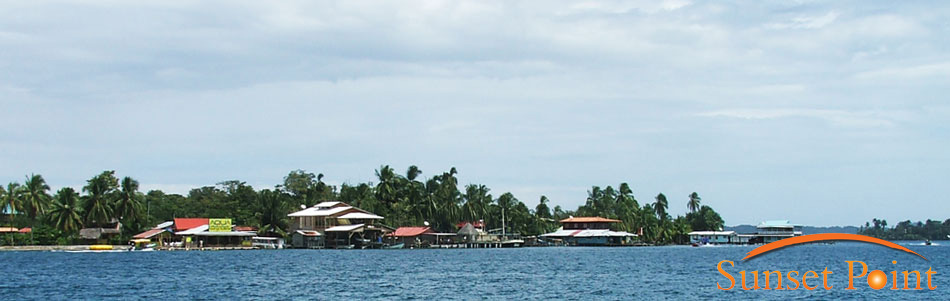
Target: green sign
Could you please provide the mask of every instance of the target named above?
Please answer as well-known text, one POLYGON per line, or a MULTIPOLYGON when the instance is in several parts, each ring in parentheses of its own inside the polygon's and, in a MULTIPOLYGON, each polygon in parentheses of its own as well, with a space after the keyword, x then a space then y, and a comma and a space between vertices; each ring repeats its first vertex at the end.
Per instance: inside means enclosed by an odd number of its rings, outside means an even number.
POLYGON ((231 219, 209 219, 209 232, 230 232, 232 227, 231 219))

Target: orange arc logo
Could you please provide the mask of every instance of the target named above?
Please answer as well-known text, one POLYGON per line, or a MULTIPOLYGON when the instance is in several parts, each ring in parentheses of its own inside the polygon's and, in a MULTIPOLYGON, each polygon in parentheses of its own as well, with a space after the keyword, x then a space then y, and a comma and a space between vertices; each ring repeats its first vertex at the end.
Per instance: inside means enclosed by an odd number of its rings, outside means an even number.
POLYGON ((787 238, 758 247, 747 253, 747 256, 742 259, 743 261, 771 251, 789 246, 806 243, 825 241, 855 241, 876 244, 917 255, 926 260, 930 260, 911 250, 904 247, 888 241, 863 235, 836 233, 826 233, 824 234, 814 234, 787 238))

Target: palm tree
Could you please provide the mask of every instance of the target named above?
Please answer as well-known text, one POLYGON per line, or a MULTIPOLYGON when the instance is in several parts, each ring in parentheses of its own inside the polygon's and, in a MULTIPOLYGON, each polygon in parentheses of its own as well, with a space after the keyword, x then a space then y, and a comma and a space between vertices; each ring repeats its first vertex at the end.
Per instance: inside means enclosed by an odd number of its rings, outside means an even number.
POLYGON ((117 202, 115 205, 115 214, 125 222, 137 221, 141 212, 142 203, 141 202, 142 197, 138 190, 139 188, 139 182, 129 177, 124 177, 121 182, 121 188, 117 202))
POLYGON ((273 191, 266 189, 258 193, 259 209, 258 215, 260 224, 259 233, 262 235, 272 234, 283 235, 286 224, 284 219, 288 210, 287 208, 284 194, 278 190, 273 191))
POLYGON ((49 215, 50 222, 58 229, 66 233, 72 233, 78 230, 82 227, 82 222, 81 209, 79 205, 79 197, 75 190, 69 187, 64 187, 57 192, 51 209, 49 215))
POLYGON ((694 192, 689 195, 688 208, 691 212, 695 213, 700 207, 700 203, 701 199, 698 193, 694 192))
POLYGON ((658 217, 661 221, 666 219, 667 215, 666 211, 668 208, 668 203, 667 199, 664 194, 661 193, 656 196, 655 200, 654 209, 658 217))
MULTIPOLYGON (((8 214, 9 220, 9 226, 13 228, 14 219, 14 215, 18 213, 22 210, 21 206, 22 206, 21 200, 22 196, 22 188, 18 183, 14 182, 10 182, 7 187, 6 191, 0 197, 3 205, 8 214)), ((10 234, 11 244, 13 244, 14 240, 14 236, 10 234)))
MULTIPOLYGON (((25 180, 23 191, 23 199, 26 212, 30 219, 31 224, 31 228, 34 228, 36 219, 47 212, 51 201, 51 197, 48 192, 50 189, 45 180, 41 175, 32 175, 25 180)), ((32 241, 33 233, 31 230, 30 234, 32 241)))
POLYGON ((98 175, 87 181, 87 185, 82 188, 87 194, 83 203, 83 211, 87 214, 86 219, 87 223, 102 227, 103 224, 110 223, 114 215, 113 200, 116 187, 118 186, 118 181, 114 176, 114 171, 106 171, 98 175))

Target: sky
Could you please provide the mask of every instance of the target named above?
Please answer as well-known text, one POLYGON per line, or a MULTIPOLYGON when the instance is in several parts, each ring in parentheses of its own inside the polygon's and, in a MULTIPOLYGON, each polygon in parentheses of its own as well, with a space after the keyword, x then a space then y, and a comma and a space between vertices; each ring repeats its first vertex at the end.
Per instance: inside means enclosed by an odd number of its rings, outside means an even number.
POLYGON ((591 187, 629 183, 641 204, 663 193, 669 198, 671 214, 685 214, 688 194, 695 191, 731 225, 780 219, 807 225, 861 225, 875 217, 895 221, 949 218, 950 122, 950 4, 939 2, 887 1, 581 1, 346 1, 5 1, 0 4, 0 183, 22 182, 28 174, 42 174, 53 187, 79 187, 104 169, 139 180, 144 188, 177 193, 227 180, 242 180, 260 189, 276 186, 292 169, 324 174, 331 185, 375 181, 375 169, 388 164, 401 173, 416 164, 427 178, 456 167, 461 184, 485 184, 496 196, 509 191, 532 209, 542 194, 567 210, 583 204, 591 187))

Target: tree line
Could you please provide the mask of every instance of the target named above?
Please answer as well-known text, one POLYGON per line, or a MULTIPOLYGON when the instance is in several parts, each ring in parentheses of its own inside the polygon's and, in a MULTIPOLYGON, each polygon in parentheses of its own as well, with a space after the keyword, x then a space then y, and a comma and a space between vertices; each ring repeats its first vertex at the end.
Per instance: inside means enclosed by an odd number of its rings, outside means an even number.
POLYGON ((902 221, 892 227, 888 227, 887 220, 874 218, 859 229, 859 234, 875 237, 887 240, 946 240, 950 234, 950 218, 942 222, 937 220, 931 220, 912 222, 909 220, 902 221))
POLYGON ((687 212, 684 216, 671 217, 667 197, 660 192, 651 202, 639 203, 628 184, 622 182, 617 188, 593 186, 589 191, 587 201, 575 210, 565 210, 559 206, 549 207, 550 200, 542 195, 533 209, 508 191, 494 197, 487 185, 467 184, 460 189, 456 168, 424 178, 423 171, 416 166, 411 166, 403 173, 396 172, 392 167, 384 165, 375 171, 376 181, 354 184, 330 185, 323 181, 325 176, 301 170, 290 171, 281 184, 260 191, 242 181, 232 180, 192 189, 185 195, 164 192, 160 190, 140 191, 138 181, 130 177, 117 178, 114 171, 105 171, 89 179, 79 192, 67 186, 53 193, 41 175, 29 175, 22 185, 13 181, 4 189, 0 186, 0 198, 4 205, 10 227, 32 227, 33 234, 12 234, 4 243, 27 244, 64 244, 77 242, 79 229, 86 227, 100 227, 118 222, 123 226, 122 235, 115 237, 113 243, 122 243, 130 237, 159 223, 178 217, 206 217, 231 218, 234 224, 258 227, 261 235, 285 236, 289 222, 288 213, 325 201, 341 201, 385 217, 384 223, 392 227, 430 225, 438 231, 454 232, 456 224, 463 221, 483 221, 489 229, 500 232, 503 223, 506 232, 524 235, 537 235, 554 231, 559 227, 559 220, 572 216, 598 216, 620 220, 617 230, 641 234, 641 241, 658 244, 687 243, 686 233, 695 230, 720 230, 725 223, 711 207, 701 204, 701 197, 695 192, 684 198, 687 212))

